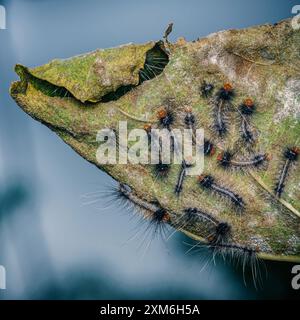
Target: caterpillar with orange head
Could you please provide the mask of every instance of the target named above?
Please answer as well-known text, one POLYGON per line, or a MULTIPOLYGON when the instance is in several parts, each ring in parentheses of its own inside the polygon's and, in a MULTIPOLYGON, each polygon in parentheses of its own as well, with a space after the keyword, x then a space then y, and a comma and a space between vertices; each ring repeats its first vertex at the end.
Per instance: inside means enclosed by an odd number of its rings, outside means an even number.
POLYGON ((175 119, 175 115, 171 108, 172 107, 167 106, 166 107, 162 107, 157 113, 157 117, 159 121, 159 123, 162 127, 167 129, 170 130, 171 125, 174 123, 175 119))
POLYGON ((234 98, 235 94, 233 87, 230 83, 225 83, 222 88, 221 87, 217 93, 217 100, 220 101, 230 101, 234 98))
POLYGON ((239 106, 238 110, 240 115, 241 121, 240 127, 241 137, 246 144, 253 144, 256 140, 256 138, 250 123, 250 118, 256 110, 256 106, 251 98, 248 98, 244 100, 244 102, 239 106))
POLYGON ((228 118, 227 113, 232 100, 233 99, 235 94, 232 85, 229 83, 225 83, 223 87, 219 89, 219 90, 216 95, 215 100, 214 106, 213 115, 214 118, 212 127, 214 131, 218 134, 218 136, 222 138, 223 137, 227 134, 228 130, 228 118))
POLYGON ((291 147, 293 148, 287 147, 283 153, 284 162, 281 168, 278 179, 274 188, 275 195, 280 198, 285 188, 285 183, 292 165, 294 163, 298 160, 300 149, 299 147, 291 147))

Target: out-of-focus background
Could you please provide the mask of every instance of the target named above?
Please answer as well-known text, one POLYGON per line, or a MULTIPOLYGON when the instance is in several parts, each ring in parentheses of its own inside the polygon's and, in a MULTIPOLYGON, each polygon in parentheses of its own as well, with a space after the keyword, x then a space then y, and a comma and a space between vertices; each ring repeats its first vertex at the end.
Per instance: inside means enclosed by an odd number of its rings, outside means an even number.
POLYGON ((216 264, 209 262, 206 254, 186 254, 190 240, 176 233, 168 242, 153 240, 148 250, 140 237, 129 240, 135 235, 137 226, 130 212, 113 204, 105 210, 105 199, 100 196, 108 185, 113 186, 114 180, 78 156, 51 131, 28 116, 13 102, 8 93, 10 82, 17 79, 13 69, 16 62, 31 67, 43 64, 54 58, 65 58, 99 48, 111 47, 130 42, 138 43, 160 39, 168 23, 174 21, 174 30, 170 37, 172 41, 183 35, 189 41, 227 28, 241 28, 268 22, 272 23, 291 16, 292 7, 300 1, 276 0, 228 1, 206 0, 125 0, 10 0, 0 2, 6 8, 7 30, 0 30, 0 244, 0 264, 6 267, 7 290, 0 290, 0 299, 110 299, 150 298, 157 299, 235 299, 290 298, 299 297, 299 293, 291 288, 291 263, 265 262, 268 276, 263 278, 262 288, 255 289, 246 271, 247 287, 244 283, 242 270, 217 259, 216 264), (100 192, 98 203, 84 205, 83 196, 96 191, 100 192))

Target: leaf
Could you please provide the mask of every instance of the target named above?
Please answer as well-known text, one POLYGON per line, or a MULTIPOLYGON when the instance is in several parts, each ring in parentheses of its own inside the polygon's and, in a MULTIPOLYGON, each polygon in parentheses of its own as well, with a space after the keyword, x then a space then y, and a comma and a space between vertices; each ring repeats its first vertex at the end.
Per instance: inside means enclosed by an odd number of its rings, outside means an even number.
MULTIPOLYGON (((257 249, 261 257, 270 259, 300 261, 300 220, 296 213, 300 211, 300 192, 299 188, 300 166, 296 164, 288 178, 281 202, 271 195, 279 169, 283 148, 299 144, 300 126, 299 122, 300 112, 300 31, 292 29, 290 19, 274 25, 264 25, 241 30, 223 31, 190 43, 181 38, 175 43, 150 42, 143 45, 128 45, 110 49, 100 50, 65 60, 55 60, 43 66, 31 69, 17 65, 16 70, 22 80, 11 84, 11 95, 24 111, 53 130, 80 155, 106 172, 118 181, 129 185, 138 197, 148 202, 157 201, 170 213, 172 225, 187 207, 197 207, 212 213, 214 217, 231 225, 234 242, 257 249), (237 191, 243 198, 247 206, 243 215, 237 215, 228 204, 211 194, 200 189, 195 177, 186 177, 183 191, 178 200, 174 193, 174 189, 180 169, 178 165, 172 165, 169 176, 162 180, 156 179, 151 165, 98 165, 96 155, 99 144, 96 140, 97 131, 103 128, 117 129, 119 121, 128 121, 128 128, 142 128, 148 122, 158 127, 157 112, 169 99, 173 100, 172 109, 176 119, 173 127, 184 128, 183 114, 185 105, 192 107, 199 126, 204 128, 206 137, 215 140, 218 150, 231 149, 247 155, 247 151, 240 141, 238 113, 230 113, 230 130, 226 139, 220 139, 213 135, 211 127, 212 107, 208 100, 201 95, 200 88, 204 81, 214 84, 215 88, 219 88, 229 81, 235 89, 234 107, 238 106, 244 99, 251 97, 257 106, 257 111, 251 120, 258 133, 258 140, 254 152, 265 152, 273 155, 267 170, 253 171, 249 174, 224 170, 217 164, 216 156, 205 158, 205 172, 213 175, 219 181, 237 191), (147 52, 159 45, 160 55, 152 63, 159 61, 159 57, 165 58, 159 72, 141 82, 141 76, 147 67, 147 52), (120 87, 125 93, 111 98, 120 87)), ((203 238, 202 225, 198 223, 184 228, 183 232, 196 239, 203 238)), ((155 69, 148 67, 148 75, 155 69)))

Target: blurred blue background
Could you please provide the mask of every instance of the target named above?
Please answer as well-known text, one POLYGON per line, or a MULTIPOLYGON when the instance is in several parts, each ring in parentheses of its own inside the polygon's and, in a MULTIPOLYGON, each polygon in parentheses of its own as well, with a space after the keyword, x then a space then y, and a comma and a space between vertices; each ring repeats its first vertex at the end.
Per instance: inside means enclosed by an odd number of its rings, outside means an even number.
MULTIPOLYGON (((0 30, 1 52, 0 57, 0 265, 5 266, 7 274, 7 290, 0 290, 0 299, 72 299, 139 298, 170 299, 174 298, 217 299, 296 298, 299 293, 291 289, 291 264, 267 262, 268 276, 263 282, 263 288, 256 290, 250 282, 244 286, 242 271, 220 261, 201 270, 207 259, 200 256, 186 254, 188 239, 178 233, 166 243, 155 240, 145 254, 138 247, 139 240, 127 241, 134 235, 136 226, 129 213, 113 205, 107 210, 98 210, 95 205, 83 205, 82 196, 90 192, 105 190, 105 186, 114 184, 111 178, 78 156, 53 133, 21 111, 8 95, 10 82, 17 79, 13 70, 14 64, 21 63, 30 67, 43 64, 54 58, 65 58, 99 48, 111 47, 130 42, 137 43, 160 39, 168 23, 174 21, 174 29, 170 37, 173 41, 182 35, 189 41, 226 28, 241 28, 268 22, 272 23, 291 16, 291 8, 300 1, 276 0, 229 1, 205 0, 153 0, 149 1, 133 0, 72 0, 12 0, 0 2, 7 10, 7 30, 0 30)), ((100 197, 97 207, 105 206, 100 197)))

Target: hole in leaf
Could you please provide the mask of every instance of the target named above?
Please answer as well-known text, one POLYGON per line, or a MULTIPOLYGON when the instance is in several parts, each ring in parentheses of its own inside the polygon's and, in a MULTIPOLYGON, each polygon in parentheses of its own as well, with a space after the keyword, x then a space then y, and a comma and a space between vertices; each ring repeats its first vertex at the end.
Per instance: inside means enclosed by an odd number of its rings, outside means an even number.
POLYGON ((156 43, 154 47, 147 51, 144 66, 139 72, 139 84, 136 86, 132 85, 128 85, 119 87, 116 91, 111 92, 107 94, 102 97, 101 102, 106 102, 113 101, 117 100, 130 91, 134 88, 141 84, 145 81, 150 80, 162 73, 165 67, 169 63, 169 58, 165 51, 161 47, 161 43, 156 43))

